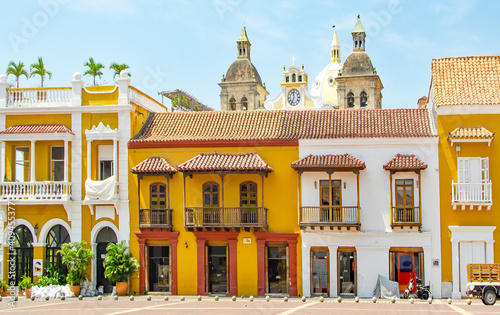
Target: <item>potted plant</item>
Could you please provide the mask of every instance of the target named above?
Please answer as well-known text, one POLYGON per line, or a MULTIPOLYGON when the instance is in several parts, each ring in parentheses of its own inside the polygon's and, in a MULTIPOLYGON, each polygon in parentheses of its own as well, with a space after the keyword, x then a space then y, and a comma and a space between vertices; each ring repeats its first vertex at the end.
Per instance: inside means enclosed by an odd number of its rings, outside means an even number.
POLYGON ((80 284, 86 277, 87 272, 87 268, 90 262, 93 257, 93 252, 89 248, 84 248, 86 242, 82 241, 80 242, 75 242, 63 244, 61 250, 57 251, 62 255, 62 263, 66 264, 68 270, 66 279, 68 284, 70 284, 72 292, 78 297, 80 293, 80 284))
POLYGON ((9 296, 10 294, 10 292, 8 292, 8 286, 7 282, 2 279, 0 279, 1 296, 9 296))
POLYGON ((128 248, 125 247, 125 242, 123 241, 118 244, 108 243, 106 250, 107 252, 103 264, 105 268, 104 274, 106 278, 115 283, 116 283, 116 290, 118 295, 126 295, 128 288, 128 282, 129 276, 138 271, 140 266, 137 260, 131 254, 128 248))
POLYGON ((28 298, 31 298, 31 288, 33 284, 32 281, 31 277, 29 277, 25 275, 22 279, 18 284, 20 291, 24 291, 24 295, 28 298))

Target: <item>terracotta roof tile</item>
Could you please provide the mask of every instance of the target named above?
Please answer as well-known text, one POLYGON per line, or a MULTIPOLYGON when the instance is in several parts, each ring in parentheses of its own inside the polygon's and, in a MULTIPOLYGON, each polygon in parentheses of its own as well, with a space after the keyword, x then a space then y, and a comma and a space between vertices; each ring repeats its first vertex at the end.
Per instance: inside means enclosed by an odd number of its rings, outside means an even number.
POLYGON ((140 133, 133 138, 129 143, 162 143, 171 146, 179 145, 183 142, 221 141, 226 142, 249 141, 295 141, 299 139, 373 138, 433 137, 430 125, 428 113, 425 109, 361 109, 359 110, 312 110, 290 111, 283 110, 235 111, 152 113, 140 133))
POLYGON ((69 133, 74 135, 71 129, 69 129, 66 125, 62 124, 30 124, 28 125, 15 125, 8 128, 0 132, 0 134, 20 134, 41 133, 69 133))
POLYGON ((212 154, 200 154, 178 166, 178 170, 182 172, 212 172, 217 171, 240 172, 270 172, 274 170, 266 163, 263 160, 257 153, 237 154, 224 154, 214 153, 212 154))
POLYGON ((309 155, 292 163, 291 162, 291 167, 297 170, 300 169, 314 170, 315 169, 321 170, 328 169, 333 169, 337 170, 348 169, 350 170, 355 169, 365 169, 365 163, 356 158, 349 154, 345 154, 341 155, 309 155))
POLYGON ((432 63, 432 84, 436 106, 469 105, 500 105, 500 56, 474 56, 472 57, 459 57, 434 59, 432 63))
POLYGON ((485 128, 481 126, 480 127, 474 128, 467 128, 459 127, 457 128, 449 134, 449 138, 452 139, 493 139, 495 134, 491 132, 485 128))
POLYGON ((131 172, 135 174, 173 174, 178 171, 168 163, 163 157, 153 156, 141 162, 137 165, 131 169, 131 172))
POLYGON ((410 170, 408 171, 425 169, 429 166, 423 162, 414 155, 407 155, 397 154, 387 163, 382 167, 386 170, 410 170))

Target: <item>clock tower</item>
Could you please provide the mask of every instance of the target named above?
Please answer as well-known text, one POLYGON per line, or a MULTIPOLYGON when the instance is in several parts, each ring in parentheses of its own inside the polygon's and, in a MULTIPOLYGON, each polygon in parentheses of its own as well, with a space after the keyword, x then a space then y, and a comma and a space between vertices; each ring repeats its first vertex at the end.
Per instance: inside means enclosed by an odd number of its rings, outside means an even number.
POLYGON ((319 108, 323 106, 323 102, 321 97, 315 97, 310 94, 308 90, 308 75, 304 70, 304 66, 300 67, 295 64, 295 57, 292 57, 292 64, 287 68, 283 66, 283 80, 281 84, 281 92, 277 97, 266 100, 265 105, 266 109, 290 109, 319 108))

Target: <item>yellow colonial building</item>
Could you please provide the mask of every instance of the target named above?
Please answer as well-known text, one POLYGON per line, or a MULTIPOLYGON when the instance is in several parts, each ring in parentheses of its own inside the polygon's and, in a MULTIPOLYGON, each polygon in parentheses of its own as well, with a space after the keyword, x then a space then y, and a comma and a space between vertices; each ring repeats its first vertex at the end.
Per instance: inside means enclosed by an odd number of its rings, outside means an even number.
POLYGON ((127 143, 140 129, 146 120, 150 111, 166 111, 163 106, 130 85, 128 75, 125 70, 118 79, 118 86, 84 87, 81 74, 75 73, 70 88, 50 88, 18 89, 10 88, 4 75, 0 76, 0 196, 1 221, 0 230, 3 248, 1 252, 4 280, 11 276, 17 280, 24 275, 38 277, 50 268, 65 269, 57 252, 63 243, 82 240, 90 244, 95 255, 90 268, 90 280, 95 287, 103 286, 104 292, 111 292, 113 286, 103 275, 103 255, 108 242, 129 241, 130 237, 128 184, 129 176, 127 143))
POLYGON ((491 263, 500 261, 500 230, 496 227, 500 221, 500 215, 495 199, 500 193, 499 185, 493 182, 500 179, 500 170, 497 166, 500 159, 500 146, 494 138, 500 124, 500 56, 474 56, 436 59, 432 63, 432 81, 430 89, 428 107, 434 116, 439 137, 439 164, 441 207, 442 259, 443 297, 451 296, 457 298, 466 295, 467 272, 465 267, 470 263, 491 263))
POLYGON ((131 172, 135 174, 130 181, 130 211, 139 215, 131 215, 131 228, 137 237, 138 242, 131 242, 132 253, 141 258, 140 280, 132 283, 132 292, 155 291, 186 295, 220 294, 229 296, 277 294, 294 296, 301 295, 300 232, 297 211, 297 178, 290 164, 298 158, 297 140, 290 134, 284 134, 285 111, 222 111, 224 112, 158 113, 151 114, 143 129, 129 144, 131 172))

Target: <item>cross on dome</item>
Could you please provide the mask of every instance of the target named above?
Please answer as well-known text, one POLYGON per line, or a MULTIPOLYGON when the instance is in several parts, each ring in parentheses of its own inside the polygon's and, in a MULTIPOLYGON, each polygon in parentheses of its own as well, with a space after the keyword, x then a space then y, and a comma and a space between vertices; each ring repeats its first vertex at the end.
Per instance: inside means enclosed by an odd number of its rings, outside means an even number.
POLYGON ((293 55, 291 59, 292 60, 292 64, 295 65, 295 61, 296 59, 293 55))

